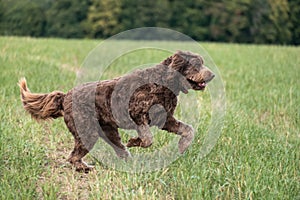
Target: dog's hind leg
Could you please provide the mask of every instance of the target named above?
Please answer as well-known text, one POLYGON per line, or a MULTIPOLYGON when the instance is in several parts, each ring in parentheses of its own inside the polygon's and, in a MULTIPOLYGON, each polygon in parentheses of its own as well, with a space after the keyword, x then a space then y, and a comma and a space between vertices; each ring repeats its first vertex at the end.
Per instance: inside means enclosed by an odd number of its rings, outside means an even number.
POLYGON ((179 151, 181 154, 185 152, 192 142, 194 137, 194 131, 193 127, 178 120, 176 120, 173 116, 169 116, 168 115, 167 120, 163 128, 162 129, 167 131, 175 133, 181 136, 181 137, 178 144, 179 151))
POLYGON ((138 146, 146 148, 147 147, 151 146, 153 138, 152 134, 151 134, 149 125, 147 124, 145 125, 139 125, 137 129, 138 135, 138 137, 131 138, 128 142, 126 146, 129 147, 133 147, 138 146))
POLYGON ((71 164, 75 166, 77 172, 78 171, 88 172, 93 169, 93 166, 91 166, 84 162, 82 159, 89 151, 86 149, 80 140, 75 138, 75 144, 74 148, 69 157, 68 160, 71 164))
POLYGON ((74 148, 69 157, 68 160, 76 169, 76 171, 80 171, 87 172, 93 169, 93 167, 85 163, 82 159, 93 147, 94 145, 97 141, 99 137, 98 133, 96 133, 92 134, 92 133, 85 135, 83 134, 79 135, 76 129, 76 127, 74 121, 72 117, 69 113, 65 113, 64 118, 66 124, 69 130, 72 134, 74 138, 75 142, 74 148))
POLYGON ((99 136, 101 137, 109 144, 112 146, 116 153, 118 157, 126 159, 128 157, 130 157, 130 153, 127 151, 126 147, 122 144, 120 135, 119 134, 117 128, 115 128, 111 126, 103 126, 101 127, 105 134, 105 136, 99 136))

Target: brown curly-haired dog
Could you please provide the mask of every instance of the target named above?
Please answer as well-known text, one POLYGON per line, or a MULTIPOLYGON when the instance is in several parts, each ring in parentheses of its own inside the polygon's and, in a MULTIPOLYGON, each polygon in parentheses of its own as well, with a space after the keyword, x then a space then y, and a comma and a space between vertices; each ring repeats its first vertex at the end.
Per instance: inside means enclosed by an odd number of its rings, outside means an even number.
POLYGON ((191 126, 173 118, 179 92, 187 93, 189 89, 200 90, 204 90, 208 82, 213 79, 214 75, 208 68, 204 66, 201 56, 189 52, 177 51, 177 52, 156 66, 142 70, 135 71, 127 75, 110 80, 89 83, 78 86, 74 88, 67 93, 56 91, 46 94, 41 94, 31 93, 27 87, 26 82, 24 78, 19 81, 22 102, 25 110, 29 112, 34 119, 39 120, 54 119, 63 116, 66 124, 69 130, 73 135, 75 140, 75 146, 68 159, 68 161, 74 165, 78 171, 89 171, 92 167, 83 162, 82 159, 93 147, 99 137, 103 138, 106 142, 112 146, 118 156, 122 158, 131 156, 122 143, 118 132, 118 128, 129 129, 136 129, 138 136, 130 139, 127 144, 127 147, 139 146, 142 147, 149 147, 152 143, 152 135, 149 128, 151 126, 157 126, 166 131, 175 133, 181 136, 178 144, 179 152, 183 153, 192 142, 194 135, 194 131, 191 126))

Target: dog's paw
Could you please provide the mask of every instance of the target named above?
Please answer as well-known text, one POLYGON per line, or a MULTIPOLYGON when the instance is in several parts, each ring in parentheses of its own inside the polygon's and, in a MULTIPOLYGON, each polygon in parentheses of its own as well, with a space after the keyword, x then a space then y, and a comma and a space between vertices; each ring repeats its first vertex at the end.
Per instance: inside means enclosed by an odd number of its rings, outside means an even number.
POLYGON ((192 127, 189 127, 189 131, 185 132, 182 134, 180 139, 178 143, 178 145, 179 153, 183 154, 191 144, 194 138, 194 131, 192 127))
POLYGON ((138 137, 133 137, 135 138, 130 138, 127 144, 125 145, 128 147, 132 147, 141 146, 142 140, 138 137))
POLYGON ((146 138, 142 139, 142 142, 140 146, 144 148, 150 147, 152 144, 152 137, 148 138, 146 138))
POLYGON ((81 172, 88 173, 93 170, 94 170, 94 166, 89 165, 82 161, 83 162, 78 162, 74 163, 75 170, 78 172, 81 172))
POLYGON ((128 147, 134 147, 136 146, 146 148, 152 145, 152 138, 147 138, 141 139, 140 137, 137 137, 129 139, 128 143, 125 145, 128 147))

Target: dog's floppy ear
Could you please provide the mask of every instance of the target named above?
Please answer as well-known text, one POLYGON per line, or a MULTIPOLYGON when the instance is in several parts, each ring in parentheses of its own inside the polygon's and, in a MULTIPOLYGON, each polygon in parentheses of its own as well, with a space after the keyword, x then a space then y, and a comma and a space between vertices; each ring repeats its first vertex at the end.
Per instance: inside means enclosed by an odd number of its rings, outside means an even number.
POLYGON ((169 65, 168 66, 175 70, 180 71, 181 71, 181 68, 182 70, 184 66, 188 64, 188 60, 185 58, 184 54, 185 53, 181 51, 177 51, 175 54, 170 57, 171 59, 171 61, 169 65))

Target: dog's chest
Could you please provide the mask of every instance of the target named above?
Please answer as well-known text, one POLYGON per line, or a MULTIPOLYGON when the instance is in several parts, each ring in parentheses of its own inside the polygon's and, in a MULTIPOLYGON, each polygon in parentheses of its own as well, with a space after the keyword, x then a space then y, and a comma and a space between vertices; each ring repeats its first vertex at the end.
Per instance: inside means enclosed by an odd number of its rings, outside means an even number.
POLYGON ((166 111, 168 112, 174 109, 175 109, 177 102, 177 98, 175 94, 172 91, 165 87, 160 85, 152 84, 148 84, 143 86, 136 90, 136 91, 132 96, 129 102, 129 112, 134 115, 135 114, 148 113, 152 106, 159 104, 157 105, 159 105, 163 106, 166 111))

